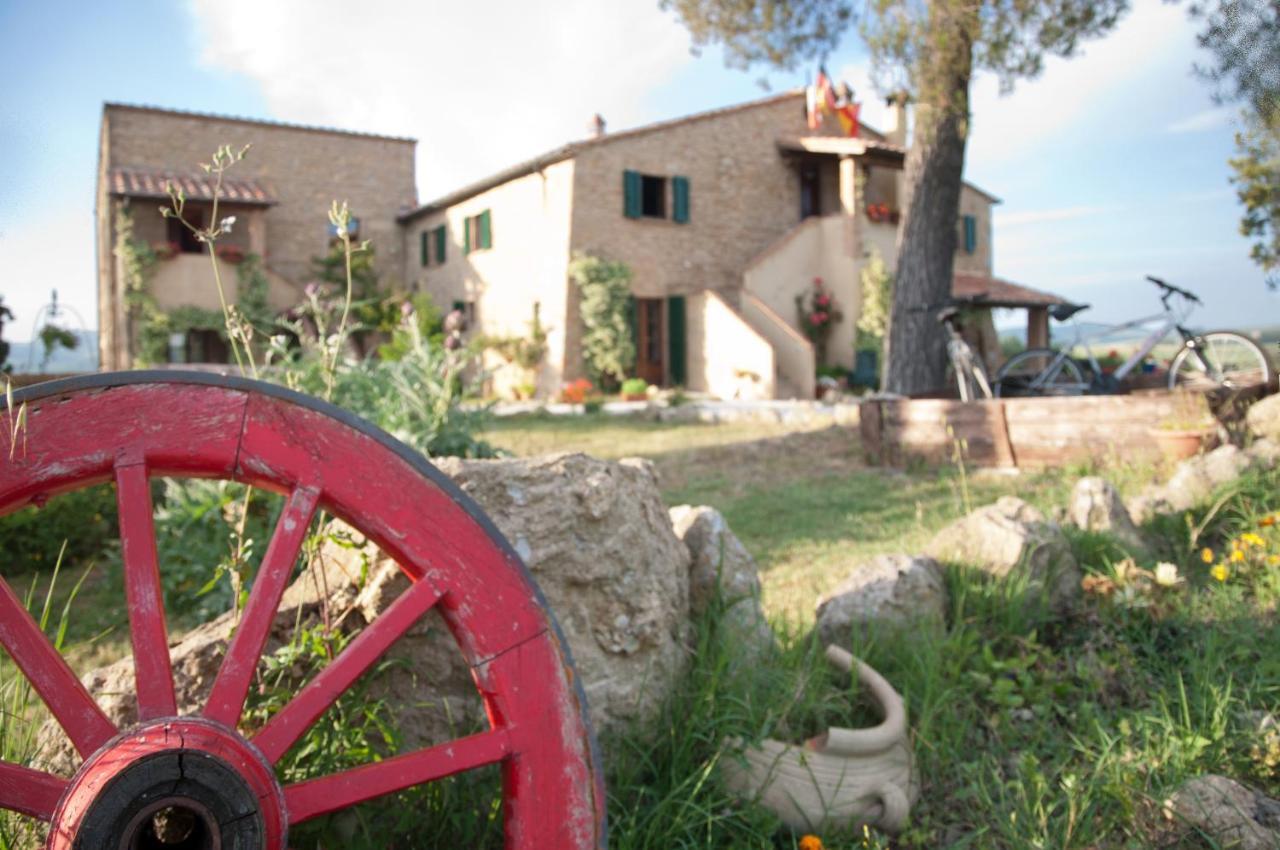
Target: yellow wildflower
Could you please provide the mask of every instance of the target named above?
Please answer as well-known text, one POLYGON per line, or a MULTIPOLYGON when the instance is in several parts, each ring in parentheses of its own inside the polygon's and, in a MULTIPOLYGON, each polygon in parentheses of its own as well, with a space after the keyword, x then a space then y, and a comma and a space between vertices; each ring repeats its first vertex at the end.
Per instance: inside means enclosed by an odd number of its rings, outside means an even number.
POLYGON ((1213 549, 1206 547, 1202 549, 1200 554, 1202 561, 1207 564, 1213 563, 1214 557, 1213 549))
POLYGON ((1233 562, 1241 562, 1245 560, 1245 555, 1243 551, 1239 549, 1234 549, 1231 554, 1230 559, 1233 562))
POLYGON ((1225 582, 1228 576, 1228 570, 1225 564, 1219 563, 1210 570, 1210 575, 1219 582, 1225 582))
POLYGON ((1272 555, 1268 557, 1268 564, 1273 566, 1280 565, 1280 555, 1272 555))
POLYGON ((801 838, 798 846, 799 850, 824 850, 824 846, 820 838, 816 835, 808 834, 801 838))
POLYGON ((1243 543, 1257 547, 1266 547, 1266 542, 1263 538, 1256 534, 1251 532, 1247 532, 1241 536, 1241 540, 1243 543))

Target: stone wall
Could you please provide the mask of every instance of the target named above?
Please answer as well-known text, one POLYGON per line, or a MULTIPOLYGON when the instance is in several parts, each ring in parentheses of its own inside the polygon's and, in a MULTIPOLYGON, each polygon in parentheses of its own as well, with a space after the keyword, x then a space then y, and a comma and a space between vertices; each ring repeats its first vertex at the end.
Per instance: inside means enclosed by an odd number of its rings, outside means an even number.
MULTIPOLYGON (((222 145, 253 145, 247 157, 234 167, 233 175, 269 183, 279 202, 265 213, 267 268, 294 282, 306 282, 311 258, 328 252, 329 243, 327 212, 333 199, 347 200, 360 225, 359 239, 371 239, 383 277, 398 278, 403 270, 402 238, 396 215, 416 203, 414 140, 410 140, 112 104, 104 109, 99 168, 99 242, 100 310, 104 368, 124 368, 120 323, 123 318, 119 281, 103 279, 114 275, 111 249, 114 244, 114 224, 103 182, 111 168, 129 166, 143 169, 194 172, 222 145)), ((140 211, 163 202, 140 199, 133 203, 140 211)), ((149 212, 140 218, 150 241, 152 226, 149 212)))

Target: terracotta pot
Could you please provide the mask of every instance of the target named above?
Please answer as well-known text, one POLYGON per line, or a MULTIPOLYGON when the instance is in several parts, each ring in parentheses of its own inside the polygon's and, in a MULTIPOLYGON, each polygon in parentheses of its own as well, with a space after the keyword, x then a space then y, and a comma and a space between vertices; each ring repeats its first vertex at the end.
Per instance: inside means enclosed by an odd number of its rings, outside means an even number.
POLYGON ((847 672, 856 666, 858 679, 879 706, 885 718, 880 725, 865 729, 830 728, 827 732, 798 746, 770 739, 727 757, 722 770, 729 789, 768 808, 794 829, 808 831, 859 824, 875 826, 890 832, 899 832, 905 824, 910 806, 918 796, 918 781, 913 767, 903 700, 875 670, 834 645, 827 648, 827 660, 847 672))
POLYGON ((645 401, 649 398, 646 393, 627 393, 622 395, 622 400, 627 401, 645 401))
POLYGON ((1163 456, 1172 461, 1180 461, 1191 457, 1210 447, 1216 439, 1216 429, 1212 426, 1206 426, 1201 428, 1185 430, 1149 429, 1149 434, 1153 437, 1163 456))

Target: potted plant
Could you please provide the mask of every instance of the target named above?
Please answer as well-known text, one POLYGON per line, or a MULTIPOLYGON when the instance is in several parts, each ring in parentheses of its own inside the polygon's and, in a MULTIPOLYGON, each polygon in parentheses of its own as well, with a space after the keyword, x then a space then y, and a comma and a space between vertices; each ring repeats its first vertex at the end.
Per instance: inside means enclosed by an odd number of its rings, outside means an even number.
POLYGON ((643 401, 648 399, 648 384, 644 379, 637 377, 633 377, 624 381, 621 386, 621 396, 624 401, 643 401))
POLYGON ((1183 391, 1173 394, 1173 411, 1148 430, 1165 458, 1175 462, 1190 458, 1217 443, 1217 423, 1212 415, 1205 397, 1196 393, 1183 391))

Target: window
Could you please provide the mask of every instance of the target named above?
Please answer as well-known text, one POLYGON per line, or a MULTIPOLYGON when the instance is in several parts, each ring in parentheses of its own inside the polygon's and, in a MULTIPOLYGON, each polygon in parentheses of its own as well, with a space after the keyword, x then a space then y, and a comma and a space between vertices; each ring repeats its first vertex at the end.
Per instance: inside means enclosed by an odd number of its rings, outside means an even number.
POLYGON ((221 332, 217 330, 193 328, 186 333, 185 358, 183 362, 194 363, 227 363, 230 359, 230 350, 226 341, 221 332))
POLYGON ((464 220, 464 255, 479 250, 487 250, 492 248, 492 237, 491 210, 486 210, 475 216, 469 217, 464 220))
POLYGON ((661 176, 642 174, 635 171, 623 171, 624 216, 635 219, 642 218, 667 218, 670 209, 670 218, 677 223, 687 223, 689 219, 689 181, 687 177, 675 176, 668 178, 661 176))
POLYGON ((433 229, 424 230, 420 232, 420 257, 422 266, 437 265, 444 264, 446 257, 446 229, 443 224, 433 229))
MULTIPOLYGON (((205 253, 205 244, 199 240, 194 232, 174 216, 166 218, 168 228, 167 235, 168 240, 172 245, 176 245, 178 252, 198 254, 205 253)), ((183 217, 187 223, 197 230, 203 229, 205 225, 205 210, 188 203, 183 212, 183 217)))
POLYGON ((977 241, 976 217, 971 215, 964 215, 962 219, 963 234, 962 235, 962 243, 964 252, 968 254, 972 254, 976 253, 977 241))

